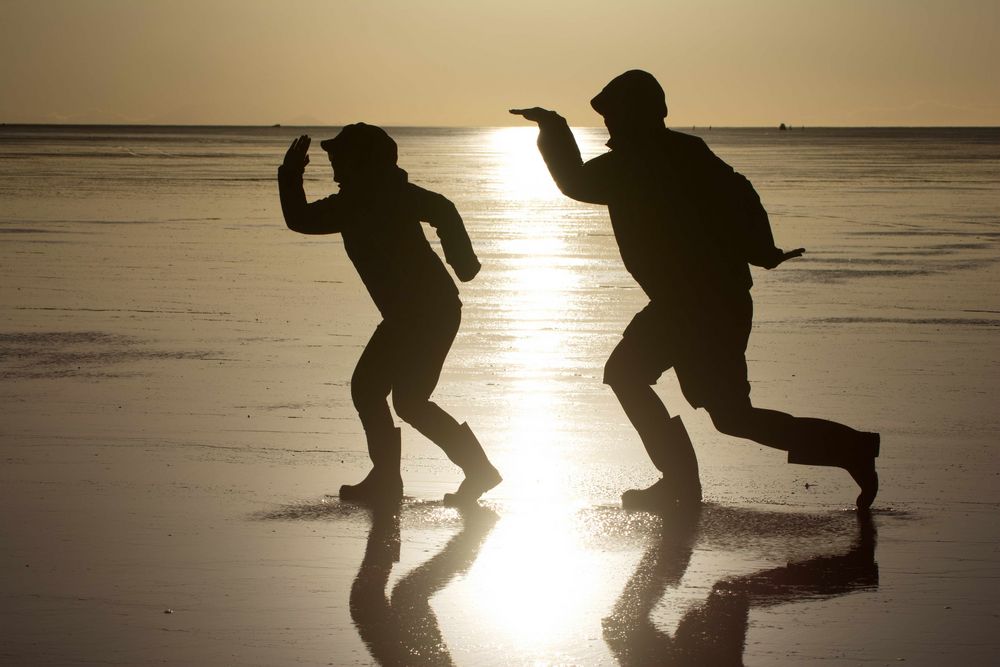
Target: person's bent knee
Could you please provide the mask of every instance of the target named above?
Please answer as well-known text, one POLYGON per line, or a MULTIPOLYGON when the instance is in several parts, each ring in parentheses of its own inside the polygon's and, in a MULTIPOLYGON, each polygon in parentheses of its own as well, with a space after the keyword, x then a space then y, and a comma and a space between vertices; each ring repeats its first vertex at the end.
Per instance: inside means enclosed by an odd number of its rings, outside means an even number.
POLYGON ((386 401, 387 395, 383 392, 374 387, 369 386, 364 383, 352 382, 351 387, 351 396, 354 407, 360 414, 382 406, 387 405, 386 401))
POLYGON ((393 408, 398 417, 405 422, 412 425, 415 422, 419 422, 426 413, 429 402, 428 398, 426 397, 394 392, 393 397, 393 408))
POLYGON ((714 426, 718 431, 724 434, 732 435, 737 426, 738 421, 734 414, 729 410, 718 408, 707 410, 714 426))
POLYGON ((615 392, 626 391, 630 388, 647 386, 652 385, 633 364, 618 356, 613 355, 606 363, 604 368, 603 383, 611 387, 615 392))
POLYGON ((749 402, 745 403, 739 402, 721 402, 704 406, 715 427, 719 432, 729 435, 739 436, 746 430, 747 426, 750 406, 749 402))

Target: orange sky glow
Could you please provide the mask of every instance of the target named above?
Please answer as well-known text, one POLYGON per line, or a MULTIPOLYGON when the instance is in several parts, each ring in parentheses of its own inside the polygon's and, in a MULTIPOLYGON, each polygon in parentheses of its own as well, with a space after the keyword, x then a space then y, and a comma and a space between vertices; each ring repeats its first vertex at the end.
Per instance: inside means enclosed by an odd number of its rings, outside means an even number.
POLYGON ((873 125, 1000 125, 1000 91, 995 64, 1000 61, 1000 3, 993 0, 755 0, 633 0, 614 3, 585 0, 477 0, 300 0, 292 3, 263 0, 0 0, 0 123, 339 124, 360 120, 387 125, 486 126, 517 124, 505 111, 514 106, 542 105, 562 112, 575 126, 601 124, 586 102, 614 75, 633 67, 656 74, 666 90, 672 126, 873 125))

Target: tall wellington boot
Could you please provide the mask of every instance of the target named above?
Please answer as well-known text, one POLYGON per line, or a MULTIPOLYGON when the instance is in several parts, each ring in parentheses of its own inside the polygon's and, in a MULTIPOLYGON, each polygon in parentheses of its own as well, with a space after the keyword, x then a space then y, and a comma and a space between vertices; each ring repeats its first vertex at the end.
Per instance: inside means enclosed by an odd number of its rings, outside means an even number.
POLYGON ((393 428, 385 436, 369 438, 369 454, 374 467, 359 484, 340 486, 340 498, 343 500, 370 504, 397 503, 401 501, 403 488, 400 472, 401 456, 401 432, 399 428, 393 428))
POLYGON ((482 494, 498 485, 502 481, 502 477, 490 461, 478 440, 467 423, 463 423, 447 443, 441 445, 451 460, 463 470, 465 478, 455 493, 447 493, 444 497, 444 504, 451 506, 473 505, 482 494))
POLYGON ((690 437, 679 416, 675 416, 665 423, 659 433, 643 438, 643 442, 654 465, 664 476, 649 488, 628 490, 622 496, 623 508, 656 512, 676 508, 698 506, 703 498, 696 455, 690 437))
POLYGON ((875 458, 879 456, 880 448, 880 434, 864 432, 856 441, 845 446, 825 446, 805 445, 788 449, 788 463, 811 465, 840 467, 848 471, 861 490, 856 500, 858 510, 864 511, 869 509, 877 494, 879 481, 875 468, 875 458))

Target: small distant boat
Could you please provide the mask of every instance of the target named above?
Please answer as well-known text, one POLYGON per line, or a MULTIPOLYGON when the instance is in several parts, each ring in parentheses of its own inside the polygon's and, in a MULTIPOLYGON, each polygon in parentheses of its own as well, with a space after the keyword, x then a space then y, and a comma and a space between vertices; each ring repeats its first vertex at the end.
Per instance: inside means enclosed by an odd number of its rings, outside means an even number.
POLYGON ((281 124, 277 123, 270 126, 273 128, 280 128, 281 126, 281 124))
POLYGON ((788 128, 785 123, 780 123, 779 127, 778 128, 779 131, 786 131, 789 129, 788 128))

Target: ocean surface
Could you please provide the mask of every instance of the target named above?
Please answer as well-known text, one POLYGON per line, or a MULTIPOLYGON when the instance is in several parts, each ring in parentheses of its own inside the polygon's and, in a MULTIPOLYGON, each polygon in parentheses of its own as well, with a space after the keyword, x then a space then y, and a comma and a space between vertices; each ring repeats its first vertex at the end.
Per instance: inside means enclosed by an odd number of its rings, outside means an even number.
MULTIPOLYGON (((755 322, 747 353, 754 404, 882 432, 881 488, 872 525, 858 525, 850 509, 856 492, 844 471, 787 465, 781 453, 718 434, 704 412, 690 409, 669 371, 657 386, 668 407, 686 422, 698 452, 707 502, 699 525, 674 527, 617 508, 621 491, 656 479, 639 442, 601 377, 605 359, 645 297, 622 267, 605 208, 576 203, 556 191, 535 148, 534 128, 389 128, 411 180, 456 203, 484 267, 475 281, 461 285, 463 323, 434 400, 474 428, 506 480, 483 500, 490 519, 463 519, 438 502, 460 477, 437 448, 404 426, 403 473, 408 499, 393 527, 324 495, 365 474, 368 464, 347 381, 378 316, 336 237, 303 237, 285 229, 274 175, 290 140, 300 134, 329 138, 338 128, 0 126, 0 495, 7 581, 0 589, 0 662, 136 664, 390 664, 399 650, 414 664, 712 664, 708 646, 725 646, 725 664, 896 664, 988 664, 1000 649, 1000 461, 996 453, 1000 410, 1000 128, 689 129, 753 183, 769 213, 777 245, 807 252, 772 271, 754 269, 755 322), (400 592, 399 606, 358 604, 373 580, 400 592)), ((336 191, 329 166, 315 142, 305 184, 310 200, 336 191)), ((585 159, 605 151, 603 129, 576 128, 585 159)))

